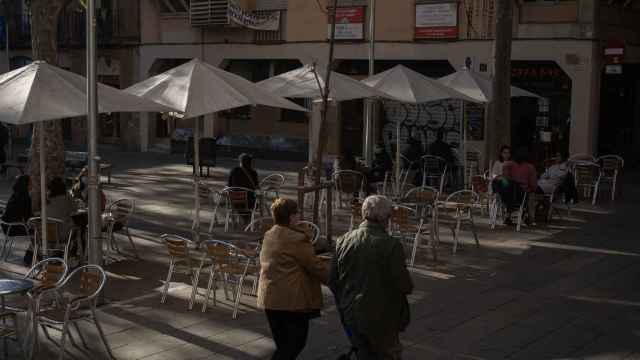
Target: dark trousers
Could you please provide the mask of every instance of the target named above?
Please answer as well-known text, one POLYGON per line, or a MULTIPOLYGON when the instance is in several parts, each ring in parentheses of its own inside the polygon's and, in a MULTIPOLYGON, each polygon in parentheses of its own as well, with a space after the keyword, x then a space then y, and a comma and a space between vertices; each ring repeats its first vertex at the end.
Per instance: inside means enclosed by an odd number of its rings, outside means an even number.
POLYGON ((309 327, 309 315, 306 313, 282 311, 270 310, 266 310, 266 314, 275 344, 276 344, 276 350, 271 359, 274 360, 295 360, 305 347, 307 339, 309 327))

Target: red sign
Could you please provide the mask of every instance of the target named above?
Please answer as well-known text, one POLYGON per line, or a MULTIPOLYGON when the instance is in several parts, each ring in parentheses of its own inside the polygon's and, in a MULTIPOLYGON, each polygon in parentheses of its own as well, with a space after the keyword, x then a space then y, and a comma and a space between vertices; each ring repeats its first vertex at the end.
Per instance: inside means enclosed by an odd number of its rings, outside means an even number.
POLYGON ((440 39, 457 38, 458 34, 458 27, 432 27, 428 28, 415 28, 415 39, 440 39))
POLYGON ((605 64, 610 65, 615 65, 622 64, 623 62, 625 49, 625 45, 624 41, 618 40, 608 40, 604 50, 605 60, 605 64))
MULTIPOLYGON (((336 18, 335 39, 340 40, 360 40, 364 39, 364 31, 365 11, 364 7, 338 7, 336 10, 336 18)), ((328 25, 328 38, 331 34, 331 18, 329 18, 328 25)), ((331 10, 328 16, 332 15, 331 10)))

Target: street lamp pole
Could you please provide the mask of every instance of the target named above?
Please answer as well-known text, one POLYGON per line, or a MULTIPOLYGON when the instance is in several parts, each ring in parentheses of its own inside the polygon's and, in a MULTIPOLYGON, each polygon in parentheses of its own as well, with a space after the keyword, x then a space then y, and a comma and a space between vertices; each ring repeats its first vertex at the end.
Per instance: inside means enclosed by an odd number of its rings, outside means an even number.
MULTIPOLYGON (((374 99, 366 99, 365 120, 364 129, 365 133, 363 154, 367 166, 371 166, 373 159, 374 115, 375 115, 374 104, 374 99)), ((375 52, 375 22, 376 0, 370 0, 369 19, 369 76, 374 76, 375 52)))
POLYGON ((88 163, 89 167, 88 180, 88 202, 89 236, 88 259, 90 264, 101 265, 102 261, 102 237, 100 222, 101 210, 101 198, 99 191, 98 164, 100 160, 97 154, 97 116, 98 112, 96 54, 96 31, 95 8, 95 0, 88 0, 86 12, 87 40, 86 38, 87 56, 87 85, 88 107, 88 163))

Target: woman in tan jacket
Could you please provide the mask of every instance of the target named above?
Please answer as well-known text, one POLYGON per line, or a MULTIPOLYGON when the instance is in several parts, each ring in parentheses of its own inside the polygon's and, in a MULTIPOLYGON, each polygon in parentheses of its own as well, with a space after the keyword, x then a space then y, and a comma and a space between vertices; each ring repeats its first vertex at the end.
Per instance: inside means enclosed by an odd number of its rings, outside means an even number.
POLYGON ((288 199, 277 199, 271 207, 275 224, 265 235, 260 255, 261 267, 257 300, 258 307, 265 310, 276 347, 272 360, 294 360, 301 353, 306 344, 310 319, 320 316, 322 305, 321 283, 327 283, 329 268, 327 263, 316 256, 309 236, 301 230, 295 228, 298 218, 298 208, 296 202, 288 199))

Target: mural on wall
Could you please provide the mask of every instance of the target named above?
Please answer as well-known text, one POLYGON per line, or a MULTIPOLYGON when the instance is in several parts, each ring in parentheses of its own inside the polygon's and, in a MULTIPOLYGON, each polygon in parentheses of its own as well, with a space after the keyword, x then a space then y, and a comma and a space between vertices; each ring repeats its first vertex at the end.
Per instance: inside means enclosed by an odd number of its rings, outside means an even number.
POLYGON ((389 101, 383 101, 385 120, 383 127, 383 137, 386 149, 390 154, 394 153, 397 136, 397 123, 400 122, 400 150, 405 152, 410 135, 416 137, 422 144, 424 152, 435 141, 438 133, 442 132, 444 141, 450 145, 460 159, 459 153, 461 138, 460 130, 461 114, 461 102, 457 100, 441 100, 443 101, 431 102, 417 105, 413 105, 389 101))

